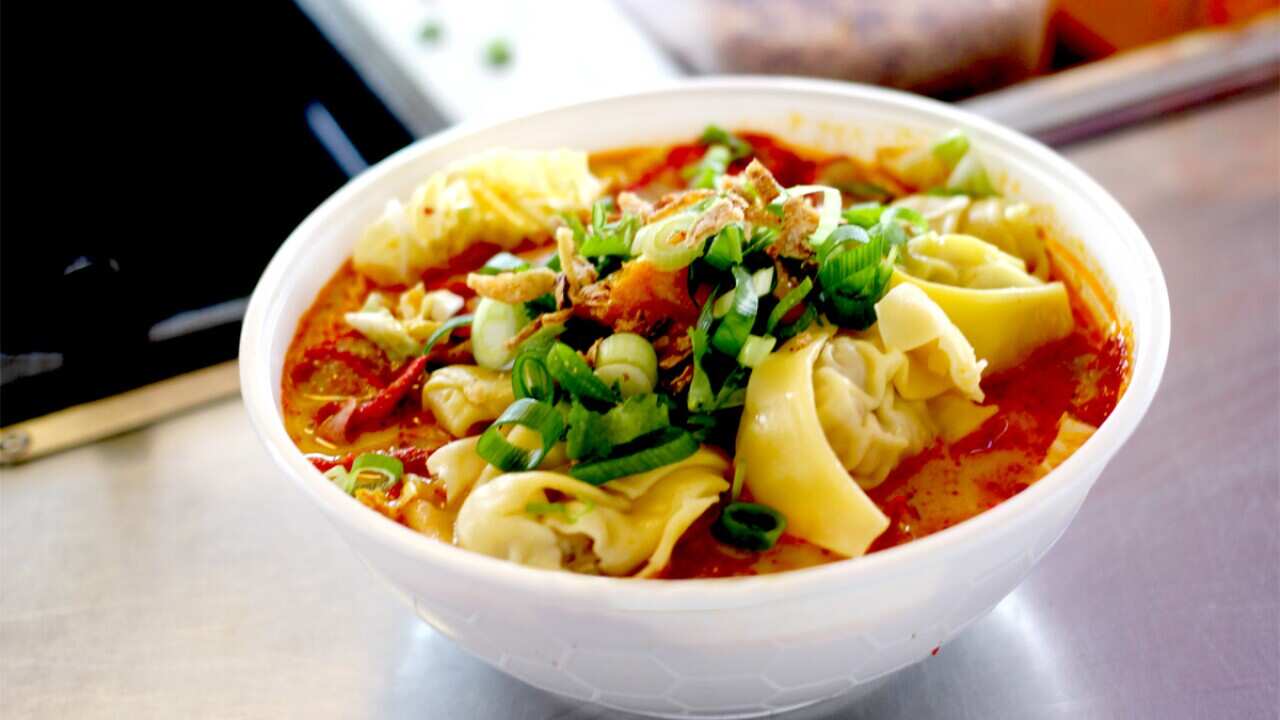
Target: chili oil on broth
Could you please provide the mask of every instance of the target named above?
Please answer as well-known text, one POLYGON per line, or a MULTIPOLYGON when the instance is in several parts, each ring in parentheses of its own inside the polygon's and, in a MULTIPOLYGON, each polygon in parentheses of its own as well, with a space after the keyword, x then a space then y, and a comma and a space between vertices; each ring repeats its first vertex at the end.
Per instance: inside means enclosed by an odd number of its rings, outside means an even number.
MULTIPOLYGON (((982 380, 986 402, 999 410, 976 431, 952 444, 937 441, 913 457, 905 458, 869 496, 890 519, 890 525, 867 552, 876 552, 945 529, 996 505, 1032 484, 1065 412, 1097 427, 1108 416, 1124 390, 1129 368, 1128 342, 1111 318, 1097 319, 1098 304, 1081 299, 1078 288, 1100 286, 1080 262, 1066 259, 1069 272, 1060 274, 1060 245, 1050 242, 1053 280, 1065 280, 1077 323, 1070 336, 1042 347, 1016 367, 982 380)), ((349 260, 336 272, 301 319, 286 356, 282 385, 282 404, 287 432, 301 451, 333 461, 361 452, 410 448, 432 451, 453 439, 418 402, 403 402, 387 420, 347 442, 333 442, 317 435, 318 420, 346 398, 369 399, 390 381, 396 372, 377 347, 345 324, 343 314, 358 310, 371 290, 397 294, 403 287, 378 287, 355 271, 349 260)), ((710 509, 682 536, 662 577, 669 579, 723 577, 774 573, 838 561, 844 558, 785 533, 772 549, 757 553, 722 545, 710 532, 716 511, 710 509)), ((626 189, 652 200, 685 186, 680 169, 699 158, 705 147, 696 143, 661 147, 628 148, 591 154, 590 171, 608 183, 611 194, 626 189)), ((443 491, 429 479, 410 488, 406 482, 378 495, 359 491, 356 498, 376 511, 436 539, 452 543, 456 510, 444 510, 443 491)), ((769 136, 743 135, 780 170, 785 185, 809 183, 836 174, 864 175, 873 171, 855 159, 797 151, 769 136)), ((480 267, 498 248, 481 244, 470 248, 444 268, 424 276, 426 290, 448 289, 475 303, 464 281, 466 273, 480 267)), ((551 247, 525 244, 515 251, 526 258, 545 257, 551 247)), ((409 390, 409 397, 420 397, 424 376, 409 390)), ((744 161, 735 161, 729 172, 739 172, 744 161)))

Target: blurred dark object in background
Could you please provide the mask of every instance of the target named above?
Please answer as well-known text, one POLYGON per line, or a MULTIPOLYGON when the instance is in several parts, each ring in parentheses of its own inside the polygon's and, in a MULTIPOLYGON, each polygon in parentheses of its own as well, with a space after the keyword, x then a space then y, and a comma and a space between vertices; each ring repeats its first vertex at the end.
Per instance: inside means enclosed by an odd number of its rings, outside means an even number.
POLYGON ((1280 7, 1280 0, 1127 0, 1123 3, 1112 0, 1057 0, 1053 21, 1053 32, 1056 42, 1055 66, 1069 63, 1058 58, 1077 58, 1083 61, 1095 60, 1117 52, 1149 44, 1197 29, 1225 26, 1245 22, 1267 11, 1280 7))
POLYGON ((1192 30, 1241 22, 1280 6, 1280 0, 1020 0, 632 0, 617 0, 656 40, 694 72, 797 75, 851 80, 909 90, 949 100, 958 100, 1192 30))
POLYGON ((897 0, 893 3, 863 0, 831 0, 824 2, 788 0, 619 0, 658 40, 696 72, 781 74, 853 80, 946 97, 962 97, 1007 85, 1035 74, 1043 65, 1045 30, 1049 17, 1049 0, 897 0))
POLYGON ((210 4, 201 7, 87 3, 72 10, 49 3, 5 3, 0 24, 0 82, 5 92, 0 142, 0 426, 235 357, 243 302, 272 254, 300 219, 362 167, 407 144, 411 138, 292 2, 210 4))

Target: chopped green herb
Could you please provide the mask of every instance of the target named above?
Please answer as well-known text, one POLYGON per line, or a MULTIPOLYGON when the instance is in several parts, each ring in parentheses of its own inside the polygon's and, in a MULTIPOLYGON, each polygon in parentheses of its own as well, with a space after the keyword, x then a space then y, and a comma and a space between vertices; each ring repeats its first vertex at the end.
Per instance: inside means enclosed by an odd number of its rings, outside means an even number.
POLYGON ((758 552, 771 549, 786 528, 786 518, 776 510, 765 505, 755 503, 733 502, 724 509, 720 517, 712 527, 712 534, 722 542, 745 549, 758 552))
POLYGON ((734 160, 751 155, 753 151, 752 146, 746 141, 716 125, 708 125, 699 140, 702 144, 709 145, 718 144, 726 146, 731 152, 734 160))
POLYGON ((513 58, 513 52, 511 46, 507 40, 500 38, 495 38, 486 45, 484 53, 484 57, 487 64, 495 68, 501 68, 510 64, 513 58))
POLYGON ((428 43, 434 44, 439 42, 443 36, 443 24, 435 20, 430 20, 423 24, 420 30, 419 35, 420 39, 428 43))

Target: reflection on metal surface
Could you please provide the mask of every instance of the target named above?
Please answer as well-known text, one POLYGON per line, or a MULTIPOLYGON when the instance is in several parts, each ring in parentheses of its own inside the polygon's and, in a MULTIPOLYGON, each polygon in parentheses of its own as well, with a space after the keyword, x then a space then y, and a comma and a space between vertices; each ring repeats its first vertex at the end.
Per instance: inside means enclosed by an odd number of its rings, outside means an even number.
POLYGON ((1240 28, 1197 32, 1091 64, 978 97, 960 104, 966 109, 1029 134, 1053 145, 1071 142, 1237 92, 1275 82, 1280 76, 1280 16, 1272 15, 1240 28))
POLYGON ((60 353, 34 352, 14 355, 0 354, 0 385, 22 378, 36 375, 61 368, 64 363, 64 356, 60 353))
POLYGON ((222 302, 206 307, 176 314, 157 323, 148 329, 148 339, 152 342, 159 342, 173 339, 242 320, 248 304, 248 297, 243 297, 222 302))

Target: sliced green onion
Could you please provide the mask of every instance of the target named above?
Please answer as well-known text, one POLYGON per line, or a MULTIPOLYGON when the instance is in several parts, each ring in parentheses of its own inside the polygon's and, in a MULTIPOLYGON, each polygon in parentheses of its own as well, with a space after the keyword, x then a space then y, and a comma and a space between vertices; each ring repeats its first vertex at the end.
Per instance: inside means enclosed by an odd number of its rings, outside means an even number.
POLYGON ((717 394, 714 403, 714 408, 718 410, 742 406, 745 402, 746 387, 749 376, 750 370, 744 367, 738 367, 729 373, 717 394))
POLYGON ((819 209, 819 224, 810 237, 811 244, 815 246, 821 245, 838 225, 841 218, 842 206, 842 197, 839 190, 833 187, 822 185, 803 185, 786 189, 785 193, 788 198, 798 196, 821 193, 823 197, 822 205, 819 209))
POLYGON ((652 446, 620 457, 577 464, 570 468, 569 475, 592 485, 601 485, 611 480, 643 472, 675 463, 692 455, 698 450, 699 444, 689 432, 671 426, 659 435, 652 446))
POLYGON ((345 493, 353 496, 356 489, 356 479, 354 475, 348 472, 345 468, 340 465, 336 465, 324 473, 324 476, 329 479, 345 493))
POLYGON ((547 353, 556 342, 558 337, 566 331, 566 326, 561 324, 549 324, 540 328, 519 344, 516 350, 517 355, 530 353, 545 361, 547 353))
POLYGON ((694 373, 688 392, 687 404, 690 411, 699 412, 711 409, 714 399, 714 394, 711 386, 710 379, 703 366, 703 359, 709 347, 708 333, 706 329, 695 327, 687 331, 691 341, 694 373))
POLYGON ((750 335, 742 347, 737 357, 738 363, 743 366, 750 368, 755 368, 772 352, 777 342, 776 338, 771 336, 765 337, 754 335, 750 335))
POLYGON ((908 241, 908 235, 901 224, 891 219, 886 219, 871 228, 868 232, 869 239, 882 241, 886 248, 905 245, 908 241))
POLYGON ((732 311, 725 316, 711 338, 711 345, 722 353, 731 357, 736 357, 752 328, 758 308, 758 299, 754 291, 751 276, 740 265, 733 268, 735 282, 734 303, 732 311))
POLYGON ((818 259, 820 264, 826 261, 829 256, 836 250, 848 246, 856 246, 866 244, 870 239, 869 231, 856 224, 840 225, 818 249, 818 259))
POLYGON ((727 315, 734 305, 735 293, 726 293, 715 300, 712 306, 712 317, 719 319, 727 315))
POLYGON ((477 453, 490 464, 504 471, 534 470, 564 432, 564 425, 559 412, 548 403, 526 397, 515 401, 496 419, 482 435, 476 446, 477 453), (534 430, 542 437, 542 447, 531 451, 513 445, 501 434, 501 429, 511 425, 518 425, 534 430))
POLYGON ((764 250, 775 242, 778 236, 778 230, 765 226, 756 226, 753 230, 751 240, 743 250, 744 257, 764 250))
POLYGON ((391 456, 377 453, 364 453, 354 458, 350 472, 339 464, 324 474, 349 495, 354 495, 357 489, 387 490, 401 480, 404 474, 403 461, 391 456), (372 484, 361 482, 361 476, 369 474, 380 476, 383 480, 372 484))
POLYGON ((706 145, 719 144, 727 146, 735 159, 749 156, 753 151, 752 146, 746 141, 716 125, 708 125, 700 137, 699 142, 706 145))
POLYGON ((632 248, 632 255, 640 255, 660 269, 666 271, 675 271, 687 266, 703 254, 701 244, 688 245, 672 242, 673 238, 681 241, 697 219, 698 214, 694 212, 681 212, 646 225, 636 233, 632 248))
POLYGON ((607 215, 613 203, 611 198, 606 197, 600 199, 593 203, 591 211, 591 220, 593 231, 597 234, 602 233, 604 228, 607 215))
POLYGON ((818 281, 824 292, 831 293, 844 290, 850 293, 858 289, 853 286, 855 272, 874 267, 881 261, 885 253, 884 242, 881 238, 872 238, 868 242, 844 244, 831 252, 821 264, 818 271, 818 281))
POLYGON ((769 266, 758 270, 752 274, 752 287, 758 298, 769 294, 772 290, 775 271, 773 266, 769 266))
POLYGON ((425 355, 429 354, 436 344, 444 338, 453 330, 459 327, 472 324, 474 320, 474 315, 468 314, 453 317, 447 320, 429 335, 420 354, 425 355))
POLYGON ((787 293, 773 310, 767 320, 765 334, 772 334, 780 321, 812 291, 813 283, 809 277, 805 277, 801 283, 787 293))
POLYGON ((720 270, 727 270, 730 266, 741 262, 743 257, 743 230, 740 224, 731 224, 720 230, 712 241, 704 258, 708 263, 720 270))
POLYGON ((712 527, 712 532, 715 537, 724 543, 752 551, 759 552, 772 548, 786 528, 786 518, 776 510, 768 506, 755 503, 734 502, 725 507, 720 517, 712 527))
POLYGON ((784 342, 808 328, 817 318, 818 314, 815 306, 809 305, 801 316, 795 321, 785 326, 778 327, 774 333, 779 342, 784 342))
POLYGON ((472 353, 478 365, 495 370, 501 369, 511 362, 514 352, 506 346, 510 339, 516 336, 529 320, 522 306, 509 304, 488 298, 481 298, 476 308, 472 325, 472 353))
POLYGON ((970 144, 966 134, 961 129, 952 129, 933 144, 930 149, 933 155, 950 168, 954 168, 966 154, 969 150, 970 144))
MULTIPOLYGON (((827 306, 828 316, 841 326, 860 330, 870 326, 875 320, 874 305, 883 294, 892 274, 896 248, 892 248, 886 257, 887 244, 882 234, 877 234, 866 244, 847 243, 831 253, 819 267, 818 278, 827 306)), ((889 227, 902 231, 896 223, 889 223, 889 227)))
POLYGON ((962 158, 948 177, 944 186, 947 191, 961 193, 975 197, 984 197, 998 194, 981 162, 974 153, 969 153, 962 158))
POLYGON ((886 189, 876 184, 863 181, 838 182, 837 187, 844 193, 859 198, 889 198, 892 194, 886 189))
POLYGON ((522 258, 508 252, 501 252, 491 257, 477 272, 478 274, 493 275, 508 272, 519 272, 529 268, 530 264, 522 258))
POLYGON ((725 173, 729 164, 733 159, 731 150, 726 145, 712 144, 700 160, 684 169, 685 177, 690 178, 690 188, 713 189, 717 178, 725 173))
POLYGON ((585 257, 593 258, 608 257, 628 257, 631 253, 635 235, 639 226, 639 219, 633 216, 627 216, 612 224, 606 224, 605 219, 613 201, 609 198, 603 198, 592 205, 592 232, 581 237, 574 233, 579 253, 585 257))
POLYGON ((649 341, 636 333, 616 333, 602 340, 596 352, 596 366, 597 370, 616 364, 638 368, 648 380, 651 387, 656 384, 658 377, 658 363, 656 353, 649 341))
POLYGON ((392 456, 374 453, 363 453, 355 458, 353 462, 351 472, 353 476, 357 476, 364 472, 371 472, 383 475, 386 479, 383 488, 392 486, 402 478, 404 473, 404 467, 402 461, 392 456))
POLYGON ((623 398, 627 398, 652 392, 656 381, 652 379, 641 369, 633 365, 618 363, 615 363, 596 368, 594 375, 611 388, 616 388, 623 398))
POLYGON ((534 353, 517 353, 512 369, 512 382, 514 397, 518 399, 529 397, 549 403, 554 403, 555 388, 554 381, 542 358, 534 353))
POLYGON ((719 290, 719 286, 715 286, 712 290, 708 297, 708 301, 705 303, 700 311, 698 319, 695 325, 696 328, 705 331, 709 331, 713 321, 713 302, 719 290))
MULTIPOLYGON (((580 246, 586 237, 586 231, 581 221, 577 215, 570 213, 563 213, 561 216, 572 231, 574 235, 575 243, 580 246)), ((554 256, 558 257, 558 253, 554 256)))
POLYGON ((842 217, 847 222, 868 229, 877 223, 886 209, 880 202, 867 202, 853 205, 842 212, 842 217))
POLYGON ((906 206, 896 206, 887 209, 884 213, 881 222, 893 221, 901 221, 912 227, 915 231, 922 232, 929 230, 930 226, 928 220, 919 212, 906 206))
POLYGON ((601 380, 595 376, 591 368, 576 351, 564 343, 556 342, 547 354, 547 369, 563 389, 577 397, 584 397, 607 403, 616 402, 618 398, 612 389, 601 380))

